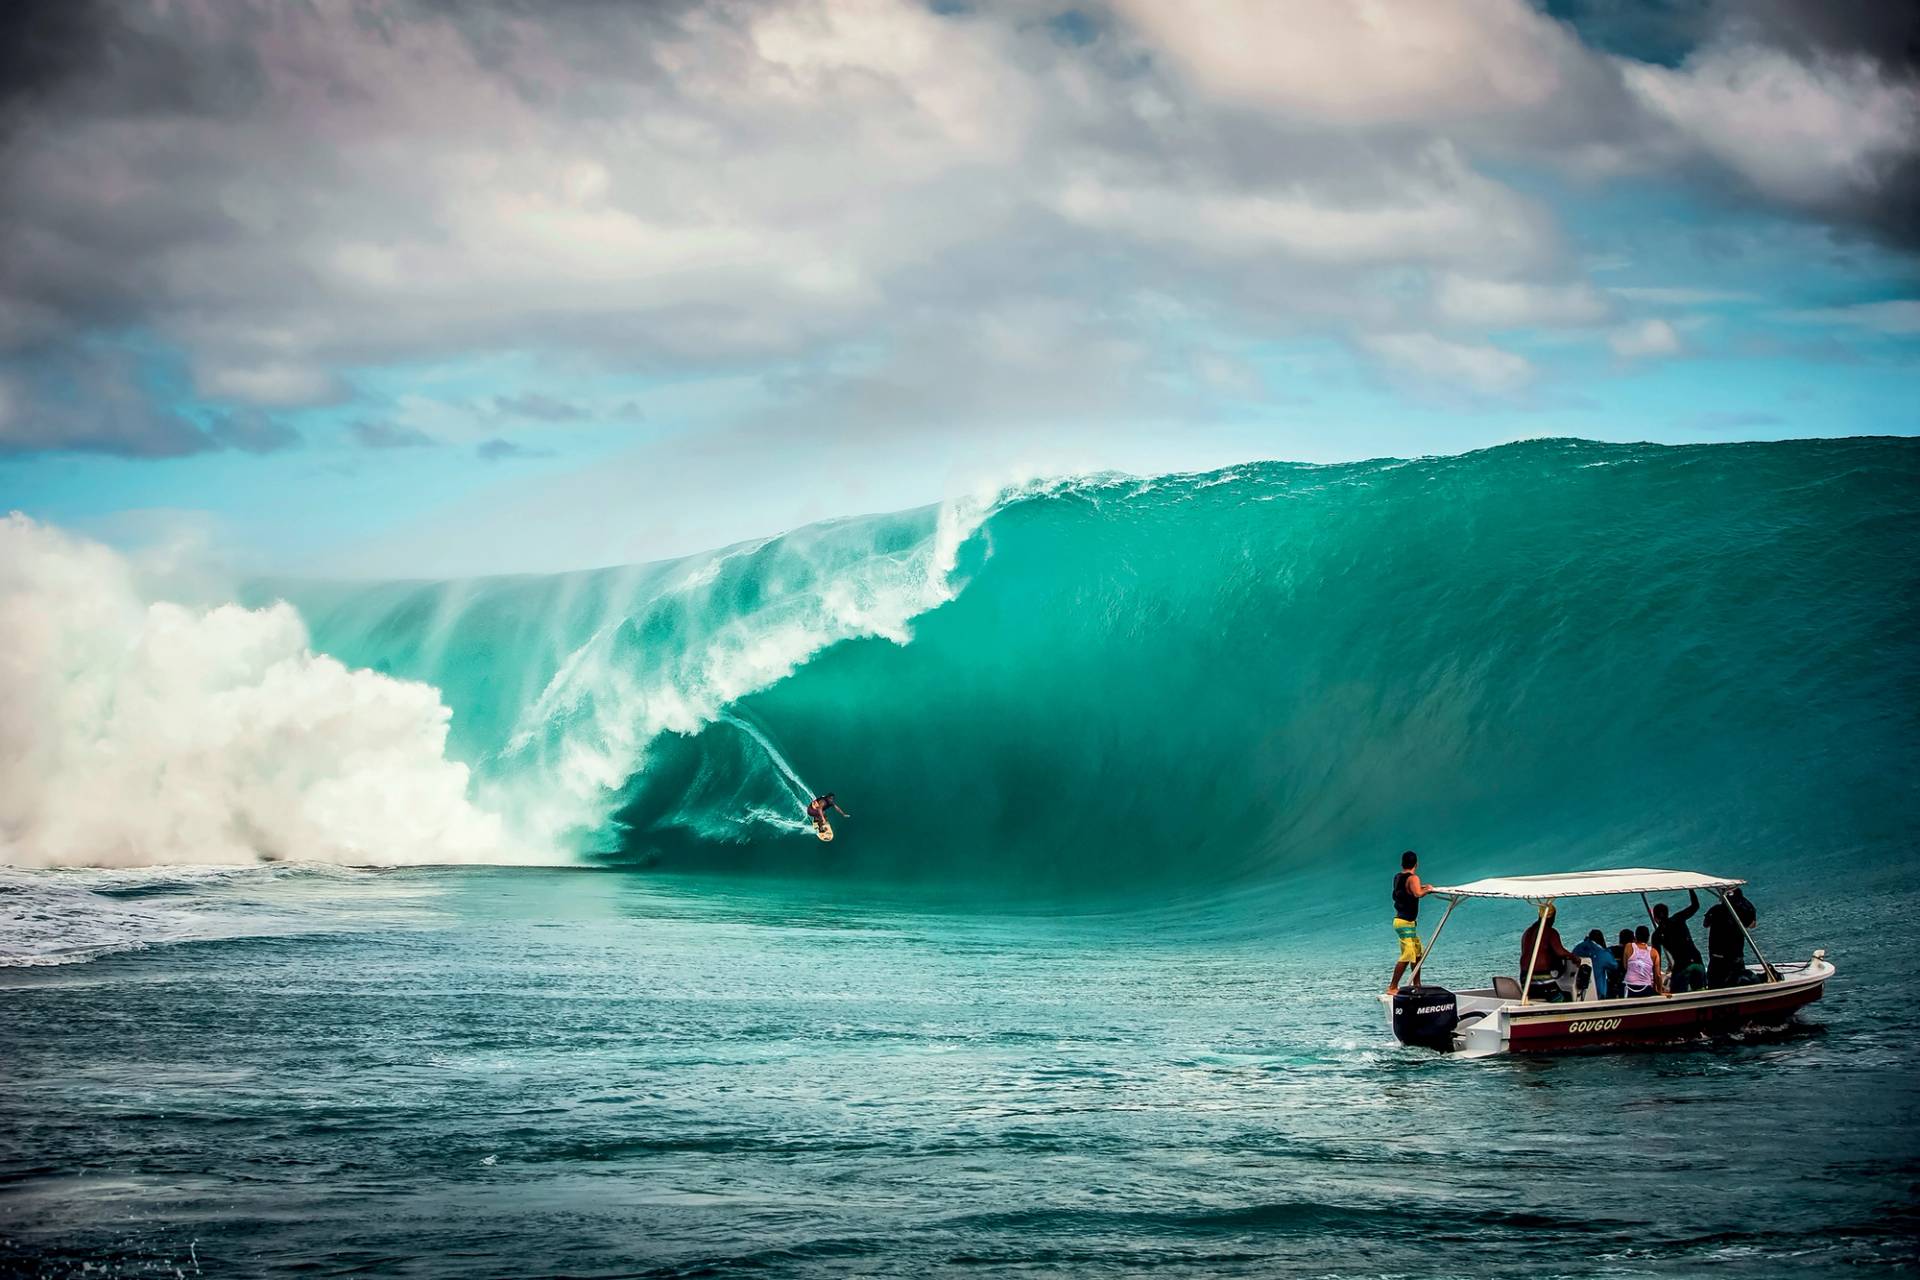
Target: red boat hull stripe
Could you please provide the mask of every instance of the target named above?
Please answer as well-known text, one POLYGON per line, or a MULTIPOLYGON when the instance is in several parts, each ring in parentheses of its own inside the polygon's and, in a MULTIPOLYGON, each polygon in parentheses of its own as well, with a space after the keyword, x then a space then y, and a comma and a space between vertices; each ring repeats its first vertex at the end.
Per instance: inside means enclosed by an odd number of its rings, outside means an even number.
POLYGON ((1654 996, 1637 1003, 1645 1008, 1595 1007, 1593 1013, 1570 1016, 1565 1006, 1549 1006, 1551 1013, 1509 1015, 1509 1049, 1516 1052, 1550 1051, 1673 1038, 1699 1032, 1730 1030, 1753 1024, 1771 1025, 1783 1022, 1795 1011, 1821 997, 1824 983, 1814 983, 1762 998, 1732 1002, 1678 1003, 1654 996))

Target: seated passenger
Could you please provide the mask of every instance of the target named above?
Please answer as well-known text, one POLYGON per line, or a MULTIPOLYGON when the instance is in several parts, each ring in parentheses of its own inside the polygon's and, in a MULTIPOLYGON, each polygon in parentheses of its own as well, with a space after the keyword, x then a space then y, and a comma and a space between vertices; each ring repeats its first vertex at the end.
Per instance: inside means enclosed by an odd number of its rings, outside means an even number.
POLYGON ((1643 925, 1638 928, 1631 942, 1625 943, 1624 992, 1628 998, 1641 998, 1664 993, 1658 951, 1652 946, 1649 927, 1643 925))
POLYGON ((1591 966, 1598 1000, 1619 998, 1619 978, 1621 965, 1606 945, 1604 933, 1598 929, 1592 929, 1584 939, 1573 948, 1573 954, 1588 960, 1591 966))
POLYGON ((1573 973, 1578 967, 1577 959, 1567 950, 1554 926, 1556 908, 1548 907, 1543 921, 1537 921, 1524 932, 1521 941, 1521 974, 1532 972, 1535 991, 1531 994, 1555 998, 1559 992, 1557 978, 1573 973), (1540 934, 1536 956, 1536 933, 1540 934))

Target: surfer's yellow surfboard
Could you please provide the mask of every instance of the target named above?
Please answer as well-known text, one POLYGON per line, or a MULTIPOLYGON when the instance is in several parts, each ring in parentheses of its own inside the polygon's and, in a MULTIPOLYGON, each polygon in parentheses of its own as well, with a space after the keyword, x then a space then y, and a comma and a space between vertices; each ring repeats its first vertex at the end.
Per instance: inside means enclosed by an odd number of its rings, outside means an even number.
POLYGON ((819 840, 823 842, 830 842, 834 839, 834 834, 830 825, 823 821, 818 825, 816 833, 819 840))

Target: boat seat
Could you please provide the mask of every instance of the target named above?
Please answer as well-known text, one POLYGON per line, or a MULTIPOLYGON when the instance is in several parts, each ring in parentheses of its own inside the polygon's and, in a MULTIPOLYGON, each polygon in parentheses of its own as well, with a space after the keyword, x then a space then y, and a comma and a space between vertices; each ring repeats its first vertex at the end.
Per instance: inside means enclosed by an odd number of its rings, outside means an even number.
POLYGON ((1492 986, 1495 997, 1502 999, 1520 999, 1522 994, 1519 982, 1516 978, 1495 975, 1492 979, 1492 986))

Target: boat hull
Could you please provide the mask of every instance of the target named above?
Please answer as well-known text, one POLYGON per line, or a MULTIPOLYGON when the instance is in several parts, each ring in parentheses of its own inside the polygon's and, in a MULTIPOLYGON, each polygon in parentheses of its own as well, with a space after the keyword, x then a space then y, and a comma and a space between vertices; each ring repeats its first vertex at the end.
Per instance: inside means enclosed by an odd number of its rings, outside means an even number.
POLYGON ((1671 1044, 1700 1036, 1783 1026, 1801 1009, 1819 999, 1835 970, 1820 952, 1811 960, 1780 965, 1777 981, 1761 981, 1758 965, 1748 967, 1753 981, 1740 986, 1648 998, 1530 1003, 1498 998, 1493 991, 1457 991, 1459 1022, 1451 1037, 1451 1051, 1471 1058, 1503 1053, 1552 1054, 1671 1044))
POLYGON ((1819 999, 1824 989, 1824 978, 1802 982, 1758 985, 1677 996, 1569 1005, 1549 1005, 1540 1010, 1511 1008, 1507 1012, 1507 1051, 1517 1053, 1557 1053, 1676 1041, 1700 1034, 1722 1034, 1752 1028, 1778 1027, 1790 1021, 1798 1010, 1819 999))

